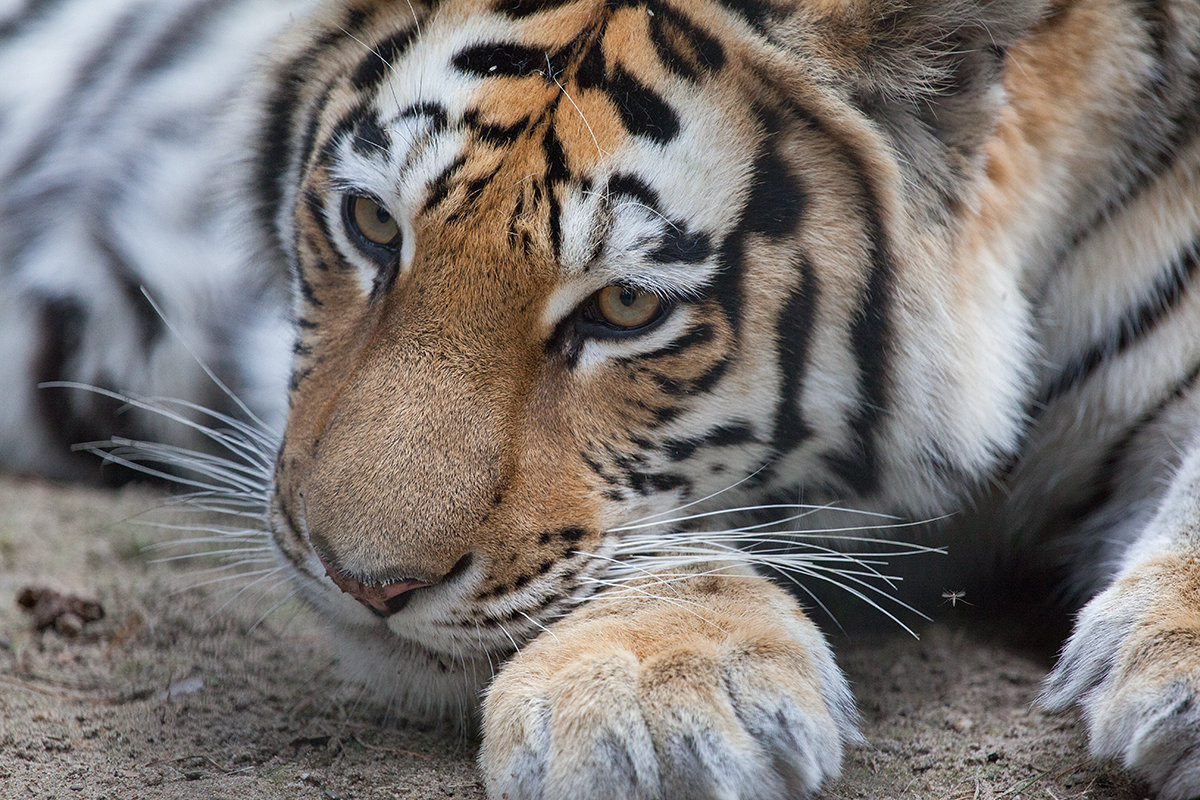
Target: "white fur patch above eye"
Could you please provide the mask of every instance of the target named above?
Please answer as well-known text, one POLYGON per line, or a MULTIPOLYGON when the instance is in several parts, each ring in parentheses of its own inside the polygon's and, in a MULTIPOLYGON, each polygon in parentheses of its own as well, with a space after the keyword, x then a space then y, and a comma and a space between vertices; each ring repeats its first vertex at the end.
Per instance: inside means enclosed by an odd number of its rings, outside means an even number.
POLYGON ((560 219, 561 225, 560 265, 566 274, 574 276, 580 275, 588 269, 599 254, 604 238, 611 224, 611 217, 603 194, 596 190, 582 190, 575 184, 563 191, 560 219))
POLYGON ((669 299, 683 299, 698 296, 711 281, 715 273, 715 259, 710 255, 695 264, 665 260, 659 253, 669 242, 680 237, 691 236, 697 241, 710 241, 707 232, 689 231, 648 204, 626 194, 572 186, 562 192, 560 264, 567 283, 547 301, 542 321, 549 328, 553 328, 593 293, 609 285, 621 284, 633 286, 669 299))

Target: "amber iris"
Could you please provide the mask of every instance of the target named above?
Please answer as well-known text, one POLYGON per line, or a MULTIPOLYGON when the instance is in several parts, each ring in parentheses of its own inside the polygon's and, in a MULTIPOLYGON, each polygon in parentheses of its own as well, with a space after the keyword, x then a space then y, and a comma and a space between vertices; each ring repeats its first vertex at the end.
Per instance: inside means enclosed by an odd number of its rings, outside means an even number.
POLYGON ((605 322, 617 328, 626 329, 640 328, 654 321, 659 315, 662 303, 659 297, 652 293, 622 285, 609 285, 595 295, 596 310, 605 322))
POLYGON ((349 205, 347 219, 352 233, 366 244, 378 247, 391 248, 397 247, 400 239, 400 228, 395 218, 373 198, 365 196, 351 196, 348 200, 349 205))

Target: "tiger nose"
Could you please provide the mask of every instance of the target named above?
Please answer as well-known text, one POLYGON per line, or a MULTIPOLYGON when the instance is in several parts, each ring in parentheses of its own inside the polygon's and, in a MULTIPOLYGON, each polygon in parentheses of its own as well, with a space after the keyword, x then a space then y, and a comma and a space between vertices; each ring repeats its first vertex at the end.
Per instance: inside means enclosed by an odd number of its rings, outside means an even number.
POLYGON ((385 583, 369 584, 343 574, 329 563, 324 557, 318 554, 327 575, 342 591, 352 596, 378 616, 386 618, 402 610, 411 598, 410 592, 415 589, 431 586, 433 582, 417 580, 399 580, 385 583))

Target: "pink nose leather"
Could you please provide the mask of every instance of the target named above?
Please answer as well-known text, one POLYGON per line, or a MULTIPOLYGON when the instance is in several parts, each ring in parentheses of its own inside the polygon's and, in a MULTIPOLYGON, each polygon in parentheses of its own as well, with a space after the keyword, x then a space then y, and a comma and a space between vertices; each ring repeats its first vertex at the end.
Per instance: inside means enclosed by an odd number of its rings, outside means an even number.
POLYGON ((364 584, 357 579, 346 577, 328 564, 324 558, 320 558, 328 577, 344 592, 352 596, 379 616, 389 616, 401 610, 409 598, 403 596, 412 590, 431 586, 430 582, 411 580, 403 580, 381 585, 364 584))

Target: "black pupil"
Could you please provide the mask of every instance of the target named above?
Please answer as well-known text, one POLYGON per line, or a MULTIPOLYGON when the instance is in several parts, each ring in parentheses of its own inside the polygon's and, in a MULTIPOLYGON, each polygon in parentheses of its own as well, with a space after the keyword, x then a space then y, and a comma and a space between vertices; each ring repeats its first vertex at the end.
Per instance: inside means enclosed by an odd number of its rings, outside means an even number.
POLYGON ((620 301, 624 306, 629 307, 633 305, 636 301, 637 297, 635 290, 626 287, 621 290, 620 297, 620 301))
POLYGON ((376 205, 375 211, 378 222, 382 224, 388 223, 391 219, 390 215, 383 207, 376 205))

